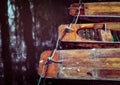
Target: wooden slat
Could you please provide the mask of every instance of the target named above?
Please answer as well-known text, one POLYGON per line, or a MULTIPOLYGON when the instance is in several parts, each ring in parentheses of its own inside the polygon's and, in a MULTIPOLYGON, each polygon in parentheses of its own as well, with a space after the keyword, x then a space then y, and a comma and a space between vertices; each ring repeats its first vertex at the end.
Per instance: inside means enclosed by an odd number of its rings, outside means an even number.
POLYGON ((120 22, 120 2, 98 2, 96 3, 81 3, 83 4, 75 3, 71 4, 69 14, 73 16, 79 15, 78 14, 78 8, 81 4, 82 9, 80 11, 80 16, 78 22, 82 20, 83 20, 91 22, 95 22, 99 23, 104 22, 104 23, 109 22, 120 22))
POLYGON ((86 3, 85 6, 85 14, 88 15, 105 15, 110 16, 111 14, 111 16, 115 15, 116 16, 120 16, 120 2, 100 2, 98 3, 86 3))
MULTIPOLYGON (((74 42, 72 43, 77 42, 95 42, 102 41, 101 44, 96 44, 98 43, 94 44, 92 43, 91 45, 90 43, 88 44, 85 43, 75 44, 75 46, 84 47, 93 48, 91 47, 96 48, 110 48, 114 47, 115 48, 119 48, 120 46, 120 44, 105 44, 104 42, 109 42, 107 41, 112 42, 114 42, 113 40, 114 40, 112 36, 111 31, 112 31, 114 30, 119 32, 120 30, 120 23, 107 23, 106 26, 107 31, 105 31, 104 26, 106 24, 100 23, 99 24, 97 23, 98 24, 92 23, 90 24, 72 24, 71 26, 71 30, 69 31, 64 32, 64 34, 62 33, 65 28, 69 26, 67 25, 60 25, 59 28, 59 32, 58 30, 59 36, 61 35, 63 36, 59 39, 64 42, 74 42), (95 35, 95 37, 99 36, 98 37, 96 40, 96 38, 89 40, 91 39, 88 39, 79 35, 78 34, 78 30, 79 30, 82 29, 89 29, 87 30, 92 29, 95 31, 95 30, 99 30, 100 33, 95 35), (103 45, 102 43, 103 42, 103 45)), ((120 41, 115 41, 115 42, 119 42, 120 41)), ((68 44, 69 47, 69 43, 68 44)), ((118 36, 119 38, 119 35, 118 36)))
MULTIPOLYGON (((88 41, 88 39, 81 37, 77 34, 77 31, 80 29, 89 29, 89 28, 94 30, 97 29, 101 29, 102 31, 103 32, 104 32, 103 28, 104 24, 96 24, 94 23, 90 24, 76 24, 78 25, 72 24, 71 27, 72 30, 68 32, 66 32, 64 36, 63 35, 61 40, 64 41, 82 41, 80 40, 84 41, 88 41)), ((107 23, 106 26, 107 29, 110 29, 107 31, 112 30, 120 31, 120 23, 107 23)), ((61 35, 63 30, 65 30, 63 29, 69 26, 67 25, 60 25, 59 28, 59 35, 61 35)), ((108 35, 104 37, 108 38, 107 39, 107 41, 111 41, 112 39, 111 32, 110 32, 106 34, 108 35)), ((94 40, 89 40, 92 41, 96 41, 94 40)), ((103 39, 104 41, 106 40, 104 39, 103 39)))
MULTIPOLYGON (((59 50, 55 53, 54 60, 61 60, 62 62, 62 64, 57 63, 53 63, 49 65, 48 70, 46 76, 50 78, 60 78, 77 79, 109 79, 116 79, 114 80, 120 79, 120 48, 116 48, 118 49, 87 49, 88 50, 83 49, 79 50, 59 50)), ((39 74, 41 74, 43 64, 45 63, 46 59, 50 56, 51 52, 52 51, 47 51, 43 53, 42 52, 41 59, 39 65, 39 74)), ((46 68, 45 69, 46 71, 46 68)))
MULTIPOLYGON (((67 25, 61 25, 59 26, 59 30, 58 32, 61 37, 60 39, 61 43, 63 49, 67 47, 68 47, 69 49, 70 45, 71 45, 71 48, 74 48, 76 45, 76 47, 89 48, 119 48, 120 46, 119 39, 117 39, 117 41, 115 39, 112 33, 114 31, 120 32, 120 23, 99 23, 95 24, 97 23, 92 23, 88 24, 72 24, 71 26, 71 30, 69 31, 65 31, 67 32, 62 33, 65 28, 69 26, 67 25), (91 35, 90 33, 90 35, 86 35, 85 37, 77 33, 79 33, 79 30, 91 30, 91 28, 94 32, 94 35, 91 36, 93 36, 95 37, 93 39, 89 39, 91 35), (66 44, 68 45, 63 46, 62 42, 74 42, 73 43, 72 45, 71 43, 69 46, 69 43, 66 44), (75 44, 74 43, 75 42, 80 42, 80 44, 75 44), (105 25, 106 24, 106 28, 107 30, 106 32, 104 27, 105 25), (112 42, 113 44, 107 43, 108 42, 112 42), (88 42, 88 43, 82 43, 83 42, 88 42), (92 42, 94 43, 90 43, 89 43, 90 42, 92 42), (113 43, 116 42, 117 42, 119 43, 113 43), (101 41, 100 43, 98 42, 101 41), (97 42, 95 43, 93 42, 97 42)), ((119 35, 117 35, 117 38, 119 38, 119 35)))
MULTIPOLYGON (((87 3, 81 4, 82 9, 81 9, 80 13, 81 11, 81 15, 85 15, 88 16, 86 15, 90 16, 88 15, 99 16, 97 17, 102 16, 120 16, 120 2, 101 2, 97 3, 87 3)), ((73 3, 72 5, 71 3, 70 10, 69 14, 73 16, 74 16, 78 14, 78 10, 76 9, 81 5, 78 3, 73 3)))
POLYGON ((120 71, 120 49, 97 49, 97 53, 96 52, 95 50, 66 50, 60 51, 60 54, 59 55, 63 62, 62 65, 60 65, 59 77, 62 78, 76 78, 74 79, 80 78, 84 78, 88 79, 86 78, 96 79, 100 78, 113 79, 120 79, 120 76, 118 71, 119 69, 120 71), (105 71, 108 71, 109 75, 108 77, 107 72, 105 74, 105 71), (100 52, 99 55, 96 54, 99 52, 100 52), (104 57, 99 57, 103 55, 104 55, 104 57), (116 56, 114 55, 115 53, 116 55, 116 56), (112 71, 111 75, 110 73, 112 71), (98 70, 93 70, 96 69, 98 70), (104 69, 106 70, 101 70, 104 69), (111 69, 111 71, 110 70, 108 69, 111 69), (73 51, 73 55, 72 53, 73 51), (118 70, 116 70, 117 68, 118 70), (110 53, 111 52, 113 53, 110 53), (107 55, 108 54, 110 55, 107 55))

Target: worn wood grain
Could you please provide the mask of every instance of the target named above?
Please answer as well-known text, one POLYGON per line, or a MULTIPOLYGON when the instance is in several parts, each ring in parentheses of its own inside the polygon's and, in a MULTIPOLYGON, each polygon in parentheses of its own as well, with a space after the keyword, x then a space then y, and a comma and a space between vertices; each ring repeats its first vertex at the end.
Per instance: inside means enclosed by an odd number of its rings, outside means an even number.
MULTIPOLYGON (((90 49, 70 50, 58 50, 55 55, 54 58, 56 60, 61 60, 62 62, 62 64, 57 63, 53 63, 49 65, 47 75, 45 76, 52 78, 54 77, 59 78, 77 79, 106 79, 119 80, 120 78, 120 48, 116 48, 116 49, 111 48, 111 49, 90 49)), ((41 55, 41 59, 39 65, 39 74, 41 74, 41 71, 43 64, 49 56, 51 52, 47 51, 41 55), (44 60, 44 62, 41 62, 41 60, 44 60)))
POLYGON ((61 78, 76 79, 88 79, 86 78, 94 79, 94 74, 92 73, 92 69, 88 68, 78 67, 60 67, 60 71, 59 76, 61 78))
POLYGON ((101 78, 112 79, 120 79, 119 71, 117 70, 120 70, 120 49, 97 49, 97 51, 95 50, 74 50, 60 51, 60 56, 63 61, 62 65, 60 66, 61 70, 60 68, 60 72, 59 74, 61 78, 87 78, 96 79, 100 78, 103 79, 101 78), (105 57, 100 57, 103 55, 105 57), (108 72, 109 76, 107 74, 108 72), (73 51, 73 56, 72 54, 73 51), (96 54, 99 53, 98 55, 96 54), (76 54, 77 56, 74 55, 76 54), (85 53, 85 58, 84 56, 85 53), (111 74, 109 73, 112 72, 111 74), (116 53, 116 57, 115 55, 116 53), (95 70, 96 69, 98 70, 95 70), (110 69, 112 70, 109 70, 110 69))
POLYGON ((71 4, 69 14, 73 16, 74 16, 78 14, 78 12, 77 8, 81 5, 82 8, 80 12, 81 12, 81 15, 86 15, 90 16, 88 15, 99 16, 120 16, 120 2, 101 2, 97 3, 86 3, 82 4, 76 3, 71 4))
POLYGON ((118 2, 106 2, 102 3, 103 2, 99 3, 95 3, 89 4, 91 3, 86 3, 85 8, 85 14, 88 15, 109 15, 107 16, 111 15, 120 16, 120 3, 118 2))

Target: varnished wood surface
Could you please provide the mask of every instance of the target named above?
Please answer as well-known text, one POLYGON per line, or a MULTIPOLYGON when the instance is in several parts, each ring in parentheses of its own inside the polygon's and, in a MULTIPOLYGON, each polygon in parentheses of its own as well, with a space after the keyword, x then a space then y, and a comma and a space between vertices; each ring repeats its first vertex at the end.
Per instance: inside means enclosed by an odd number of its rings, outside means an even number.
POLYGON ((102 16, 120 16, 120 2, 100 2, 96 3, 82 3, 84 4, 75 3, 71 4, 70 9, 70 10, 69 14, 73 16, 77 15, 78 13, 77 7, 78 8, 81 4, 81 8, 82 7, 80 12, 82 12, 79 14, 83 15, 87 15, 90 16, 88 15, 99 16, 97 17, 102 16))
MULTIPOLYGON (((62 62, 62 64, 56 63, 58 64, 54 63, 50 64, 50 68, 49 66, 47 77, 52 78, 59 78, 76 79, 102 79, 119 80, 120 78, 120 49, 118 48, 116 49, 91 49, 71 50, 59 50, 57 51, 55 57, 54 55, 54 59, 63 61, 62 62)), ((49 58, 49 54, 47 53, 51 53, 48 51, 46 52, 44 52, 41 56, 41 60, 45 61, 48 56, 49 58)), ((39 70, 39 74, 41 74, 41 71, 43 63, 40 60, 39 66, 40 66, 39 70)))

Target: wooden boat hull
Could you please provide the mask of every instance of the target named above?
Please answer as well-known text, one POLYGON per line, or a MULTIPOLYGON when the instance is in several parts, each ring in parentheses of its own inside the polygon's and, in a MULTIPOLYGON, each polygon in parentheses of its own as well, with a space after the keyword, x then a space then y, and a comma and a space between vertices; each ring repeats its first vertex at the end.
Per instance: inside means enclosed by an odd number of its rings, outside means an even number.
MULTIPOLYGON (((61 60, 63 62, 61 63, 52 63, 48 65, 45 65, 45 67, 44 71, 45 71, 44 75, 48 78, 58 78, 75 79, 91 79, 98 80, 96 79, 103 80, 120 80, 120 48, 116 48, 118 49, 90 49, 84 50, 86 49, 76 50, 58 50, 55 54, 54 58, 53 59, 57 61, 57 60, 61 60)), ((51 55, 51 51, 46 51, 42 53, 41 58, 39 64, 39 74, 41 75, 42 73, 43 65, 46 61, 49 56, 51 55)), ((42 76, 44 77, 43 74, 42 76)))

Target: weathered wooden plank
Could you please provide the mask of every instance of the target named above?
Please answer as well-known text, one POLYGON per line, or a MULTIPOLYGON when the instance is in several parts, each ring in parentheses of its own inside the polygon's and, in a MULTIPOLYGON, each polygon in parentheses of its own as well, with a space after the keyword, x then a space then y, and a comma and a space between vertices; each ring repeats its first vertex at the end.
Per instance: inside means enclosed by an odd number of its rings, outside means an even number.
POLYGON ((92 50, 78 50, 73 53, 73 56, 72 53, 73 50, 61 51, 60 52, 60 56, 63 61, 62 65, 60 67, 60 72, 59 74, 60 78, 77 78, 75 79, 83 78, 100 79, 104 78, 109 79, 120 79, 120 76, 118 71, 119 70, 120 72, 120 49, 114 50, 116 49, 114 49, 110 51, 110 49, 100 49, 102 50, 96 49, 99 50, 101 56, 104 55, 104 57, 100 57, 99 55, 99 57, 96 55, 94 54, 97 54, 96 51, 92 50), (84 59, 84 55, 88 54, 84 59), (114 54, 118 55, 114 57, 114 54), (112 73, 110 74, 111 70, 112 71, 112 73), (109 52, 113 52, 111 53, 109 54, 109 52), (83 53, 80 52, 84 51, 83 52, 83 53), (108 72, 109 76, 107 74, 108 72), (77 56, 74 55, 76 54, 77 56), (96 69, 98 70, 93 70, 96 69), (116 52, 114 51, 118 51, 116 52), (70 52, 70 56, 69 54, 70 52), (108 53, 109 55, 107 55, 108 53), (106 54, 106 58, 105 56, 106 54), (112 69, 110 70, 108 69, 112 69), (117 70, 115 69, 119 69, 117 70), (119 51, 119 54, 118 52, 119 51), (115 58, 116 57, 118 58, 115 58))
POLYGON ((102 3, 98 2, 100 3, 96 3, 90 4, 91 3, 86 3, 85 8, 85 14, 88 15, 109 15, 107 16, 111 15, 120 16, 120 3, 118 2, 102 2, 104 3, 100 2, 102 3))
MULTIPOLYGON (((89 79, 103 79, 101 78, 110 79, 120 79, 120 48, 116 48, 118 49, 91 49, 84 50, 86 49, 76 50, 59 50, 55 53, 54 60, 61 60, 62 62, 62 64, 57 63, 53 63, 49 65, 48 70, 46 76, 52 78, 54 77, 59 78, 77 79, 89 79)), ((48 57, 50 56, 51 52, 47 51, 43 53, 42 53, 40 62, 39 63, 39 74, 42 74, 42 69, 43 65, 48 57)), ((46 67, 45 70, 46 72, 46 67)))
MULTIPOLYGON (((108 44, 110 43, 105 44, 104 42, 115 42, 119 42, 120 40, 118 37, 119 37, 120 25, 120 23, 107 23, 106 26, 106 30, 105 28, 105 24, 101 23, 97 24, 94 23, 90 24, 72 24, 71 26, 71 30, 69 31, 64 32, 64 34, 62 34, 63 30, 67 27, 69 26, 67 25, 63 25, 59 26, 59 36, 62 35, 62 37, 60 39, 61 41, 68 42, 66 41, 71 42, 77 42, 75 41, 80 42, 84 42, 82 41, 86 42, 90 42, 88 41, 93 42, 95 42, 102 41, 101 43, 101 44, 96 44, 98 43, 94 44, 92 43, 91 45, 90 43, 88 44, 81 43, 77 45, 83 47, 89 46, 87 47, 92 47, 96 48, 103 47, 103 48, 108 46, 108 47, 112 48, 110 47, 120 47, 120 44, 116 44, 114 43, 114 45, 112 44, 108 44), (91 29, 95 32, 91 34, 91 32, 89 32, 90 34, 89 33, 90 38, 92 36, 94 36, 94 39, 90 39, 87 37, 87 33, 85 37, 84 36, 84 32, 83 34, 79 34, 83 32, 81 31, 84 30, 84 31, 88 29, 89 30, 91 29), (112 32, 113 30, 118 32, 117 36, 116 36, 115 38, 112 32), (117 37, 117 41, 114 39, 117 37), (98 33, 97 31, 98 29, 98 33), (104 43, 102 44, 102 43, 102 42, 104 43)), ((69 46, 69 43, 68 44, 69 46)))
MULTIPOLYGON (((102 23, 97 24, 93 23, 91 24, 72 24, 71 27, 71 31, 66 32, 66 36, 65 34, 62 38, 63 41, 69 41, 78 40, 76 41, 81 40, 82 40, 82 39, 86 41, 88 40, 83 38, 82 37, 78 36, 77 31, 80 29, 89 29, 89 28, 94 30, 97 29, 101 29, 103 32, 105 28, 104 29, 104 24, 102 23)), ((120 31, 120 23, 106 23, 106 28, 109 32, 109 30, 113 30, 120 31)), ((69 26, 67 25, 60 25, 59 28, 59 36, 65 28, 69 26)), ((107 34, 112 35, 110 33, 110 32, 107 34)), ((109 36, 111 37, 113 36, 109 36)))
POLYGON ((100 2, 96 3, 81 3, 83 4, 75 3, 71 4, 69 14, 73 16, 79 15, 78 14, 78 8, 81 4, 80 15, 78 22, 82 20, 85 20, 91 22, 99 22, 97 23, 106 22, 104 23, 109 22, 120 22, 120 2, 100 2))
POLYGON ((77 9, 81 4, 82 9, 81 7, 80 14, 83 15, 89 15, 87 16, 91 15, 100 17, 101 16, 120 16, 120 2, 100 2, 98 3, 82 3, 84 4, 75 3, 71 4, 69 14, 73 16, 77 15, 78 13, 78 9, 77 9))

